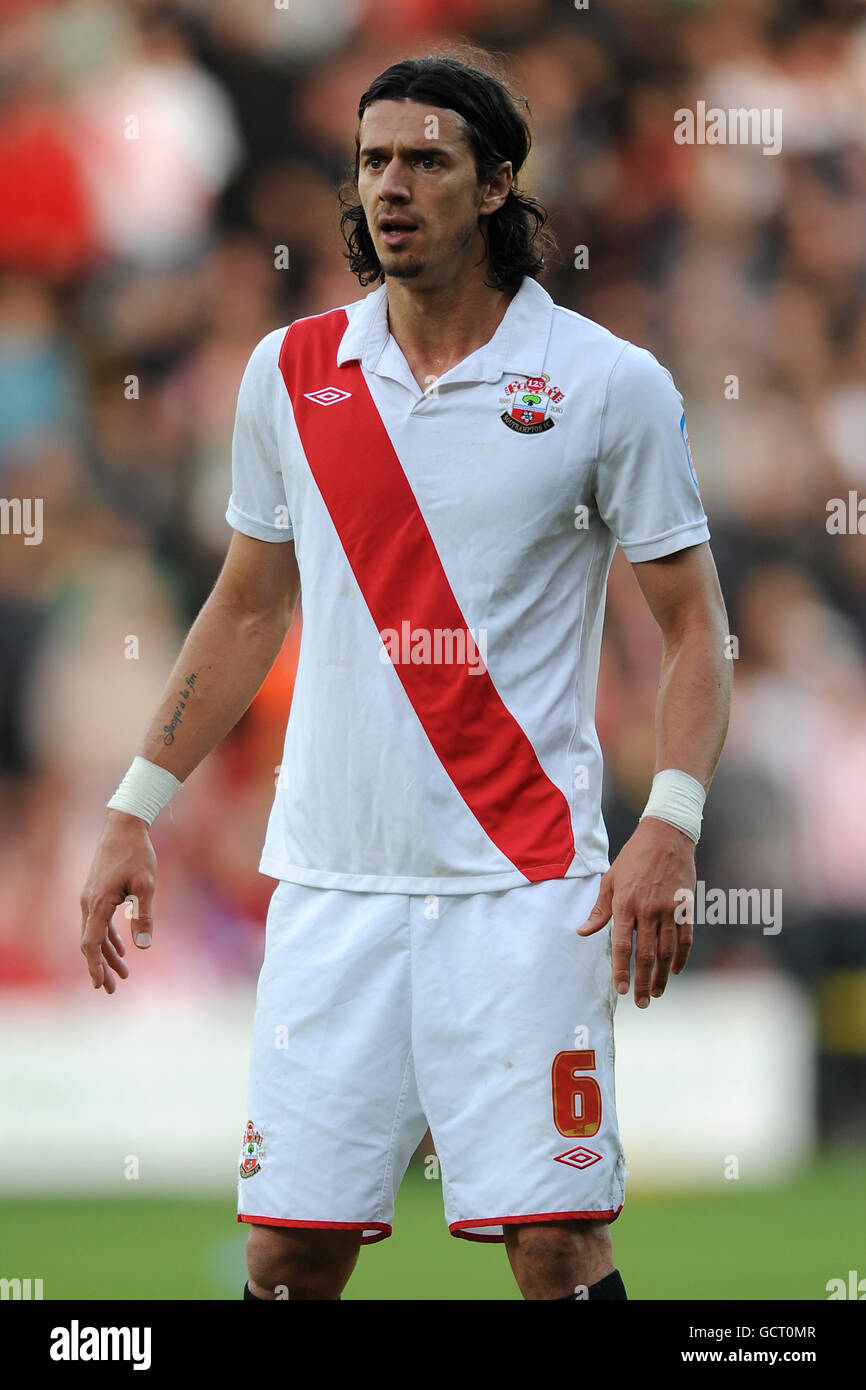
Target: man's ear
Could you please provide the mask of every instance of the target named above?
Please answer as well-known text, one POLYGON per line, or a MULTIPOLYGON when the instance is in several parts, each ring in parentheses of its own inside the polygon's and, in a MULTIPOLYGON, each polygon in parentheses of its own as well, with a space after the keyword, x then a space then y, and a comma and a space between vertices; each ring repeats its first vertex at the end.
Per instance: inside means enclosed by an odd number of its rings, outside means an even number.
POLYGON ((504 203, 513 184, 513 175, 511 161, 504 161, 486 182, 479 210, 479 215, 489 215, 498 211, 504 203))

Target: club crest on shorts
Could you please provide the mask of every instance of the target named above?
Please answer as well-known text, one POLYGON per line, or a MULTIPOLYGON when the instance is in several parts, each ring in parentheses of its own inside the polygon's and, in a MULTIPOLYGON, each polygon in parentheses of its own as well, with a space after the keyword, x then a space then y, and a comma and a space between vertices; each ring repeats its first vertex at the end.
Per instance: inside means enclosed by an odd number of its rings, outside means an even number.
POLYGON ((239 1172, 241 1178, 248 1178, 259 1172, 261 1165, 259 1161, 262 1155, 262 1134, 256 1130, 253 1122, 249 1121, 244 1132, 239 1172))
POLYGON ((559 388, 550 385, 550 378, 544 374, 511 380, 505 387, 505 393, 500 402, 510 407, 499 417, 508 427, 522 434, 540 434, 552 428, 556 422, 552 417, 562 412, 560 403, 565 398, 559 388))

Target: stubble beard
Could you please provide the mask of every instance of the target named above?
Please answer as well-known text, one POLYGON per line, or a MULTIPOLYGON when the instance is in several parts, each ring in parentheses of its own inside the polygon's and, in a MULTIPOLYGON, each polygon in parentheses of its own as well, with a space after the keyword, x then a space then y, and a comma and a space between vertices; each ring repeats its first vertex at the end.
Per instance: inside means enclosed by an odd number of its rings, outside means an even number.
POLYGON ((412 256, 396 256, 392 255, 385 258, 379 257, 383 273, 394 280, 415 279, 427 269, 427 263, 418 257, 412 256))
MULTIPOLYGON (((391 252, 378 257, 384 275, 395 280, 409 280, 417 278, 429 269, 430 262, 416 255, 391 252)), ((443 258, 444 264, 452 263, 455 258, 460 256, 471 241, 477 228, 472 224, 457 233, 452 244, 443 258)))

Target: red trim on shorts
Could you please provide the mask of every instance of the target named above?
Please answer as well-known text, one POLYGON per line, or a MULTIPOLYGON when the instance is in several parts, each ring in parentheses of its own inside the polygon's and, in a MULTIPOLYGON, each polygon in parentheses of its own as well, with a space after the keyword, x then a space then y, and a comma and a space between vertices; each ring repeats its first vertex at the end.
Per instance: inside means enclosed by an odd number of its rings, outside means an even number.
POLYGON ((267 1216, 242 1214, 238 1213, 237 1222, 286 1227, 372 1231, 376 1234, 362 1236, 362 1244, 375 1243, 391 1236, 393 1227, 389 1224, 372 1221, 364 1222, 336 1222, 286 1219, 267 1216))
POLYGON ((455 1237, 482 1242, 503 1242, 504 1235, 477 1234, 465 1228, 495 1225, 509 1225, 580 1219, 591 1219, 606 1220, 611 1224, 622 1211, 623 1203, 616 1210, 594 1211, 577 1211, 535 1214, 461 1221, 449 1224, 449 1232, 455 1237))
POLYGON ((400 635, 401 648, 414 631, 464 633, 465 660, 418 664, 400 660, 393 666, 415 714, 450 780, 493 844, 530 882, 563 877, 576 857, 570 807, 561 789, 548 777, 527 734, 505 704, 481 658, 411 486, 357 360, 337 364, 337 352, 349 319, 344 309, 296 321, 285 333, 278 361, 309 468, 379 635, 390 630, 400 635), (345 392, 343 398, 330 404, 316 396, 327 390, 345 392))

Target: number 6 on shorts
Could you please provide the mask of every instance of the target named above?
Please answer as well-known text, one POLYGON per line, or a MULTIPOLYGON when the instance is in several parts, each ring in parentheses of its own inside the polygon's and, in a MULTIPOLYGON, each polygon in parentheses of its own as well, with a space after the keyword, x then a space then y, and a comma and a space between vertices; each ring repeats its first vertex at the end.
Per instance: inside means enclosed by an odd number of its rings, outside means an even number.
POLYGON ((553 1060, 552 1071, 553 1116, 557 1130, 564 1136, 570 1138, 587 1138, 597 1133, 601 1125, 602 1107, 601 1091, 596 1078, 580 1074, 596 1069, 595 1049, 560 1051, 553 1060))

